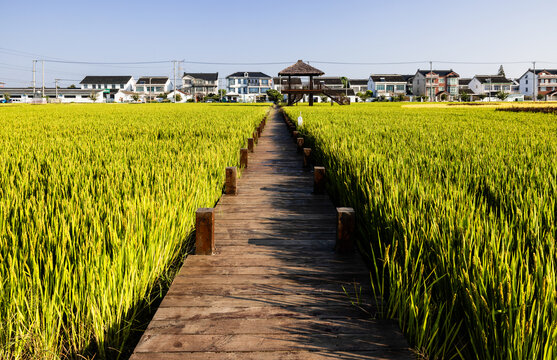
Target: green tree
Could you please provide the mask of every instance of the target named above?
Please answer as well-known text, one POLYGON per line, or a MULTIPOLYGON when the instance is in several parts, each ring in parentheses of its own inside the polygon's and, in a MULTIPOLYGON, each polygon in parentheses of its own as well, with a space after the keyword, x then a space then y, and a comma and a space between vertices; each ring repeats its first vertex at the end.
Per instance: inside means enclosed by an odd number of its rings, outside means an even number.
POLYGON ((499 91, 496 95, 496 97, 502 101, 504 101, 508 96, 508 94, 502 91, 499 91))
POLYGON ((71 89, 75 89, 77 87, 73 84, 72 84, 67 88, 71 89))
POLYGON ((168 95, 167 93, 162 93, 157 96, 157 97, 162 99, 165 100, 167 99, 168 95))
POLYGON ((365 91, 367 92, 361 93, 363 92, 358 92, 356 95, 364 102, 368 99, 372 98, 373 96, 373 91, 369 90, 365 91))
POLYGON ((503 66, 504 65, 500 65, 498 72, 498 75, 506 77, 505 72, 503 66))
POLYGON ((537 96, 537 100, 539 101, 544 100, 544 97, 546 97, 542 94, 538 93, 537 96))
POLYGON ((138 102, 140 97, 139 98, 139 94, 135 93, 133 93, 132 96, 133 101, 138 102))
POLYGON ((96 92, 91 92, 89 96, 89 97, 94 103, 97 99, 97 97, 98 97, 96 92))
POLYGON ((7 92, 3 94, 3 96, 6 102, 7 102, 11 99, 11 95, 7 92))
POLYGON ((268 97, 273 103, 278 104, 283 100, 283 96, 279 91, 272 89, 270 89, 266 91, 266 93, 268 97))
POLYGON ((227 93, 226 89, 219 89, 218 92, 219 98, 221 99, 225 97, 226 95, 226 91, 227 93))
POLYGON ((181 102, 182 100, 182 98, 180 94, 178 93, 176 93, 175 97, 175 101, 177 102, 181 102))
POLYGON ((460 94, 460 100, 466 102, 470 101, 470 95, 467 93, 463 91, 460 94))
POLYGON ((348 88, 349 86, 349 81, 347 77, 343 76, 342 78, 341 76, 342 85, 343 83, 343 88, 348 88))

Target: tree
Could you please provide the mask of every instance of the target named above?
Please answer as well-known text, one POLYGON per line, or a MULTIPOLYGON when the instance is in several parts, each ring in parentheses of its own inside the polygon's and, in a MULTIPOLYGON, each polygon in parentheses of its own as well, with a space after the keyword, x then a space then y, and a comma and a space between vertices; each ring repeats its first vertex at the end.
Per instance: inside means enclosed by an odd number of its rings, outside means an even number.
POLYGON ((75 89, 77 87, 73 84, 72 84, 67 88, 71 89, 75 89))
POLYGON ((93 92, 91 92, 89 96, 89 97, 94 103, 97 99, 97 93, 93 92))
POLYGON ((544 95, 539 93, 537 95, 537 100, 539 101, 544 100, 544 95))
POLYGON ((322 95, 321 98, 321 102, 326 103, 328 101, 328 97, 326 95, 322 95))
POLYGON ((6 92, 6 93, 3 94, 3 96, 6 102, 10 102, 9 101, 11 97, 11 95, 10 94, 6 92))
POLYGON ((162 93, 157 96, 157 97, 162 99, 165 100, 167 99, 168 95, 167 93, 162 93))
POLYGON ((446 101, 447 99, 447 94, 443 93, 442 95, 441 93, 440 99, 441 97, 441 101, 446 101))
POLYGON ((348 88, 349 86, 349 82, 348 78, 343 76, 342 78, 341 76, 342 85, 343 83, 343 88, 348 88))
POLYGON ((373 96, 373 91, 369 90, 365 91, 367 92, 361 93, 363 92, 358 92, 356 95, 364 102, 368 99, 372 98, 373 96))
POLYGON ((181 95, 177 93, 175 96, 175 101, 177 102, 181 102, 182 100, 182 99, 181 95))
POLYGON ((498 75, 505 77, 506 77, 504 70, 503 65, 500 65, 498 72, 498 75))
POLYGON ((502 101, 504 101, 508 96, 508 94, 502 91, 499 91, 496 95, 496 97, 502 101))
POLYGON ((133 93, 132 96, 133 101, 138 102, 140 97, 139 98, 139 94, 135 93, 133 93))
POLYGON ((283 96, 279 91, 272 89, 270 89, 266 91, 266 93, 268 97, 273 103, 278 104, 283 100, 283 96))
POLYGON ((226 91, 227 93, 226 89, 219 89, 218 92, 219 98, 221 99, 225 97, 226 95, 226 91))
POLYGON ((465 102, 466 102, 470 101, 470 95, 467 93, 463 91, 460 94, 460 99, 465 102))

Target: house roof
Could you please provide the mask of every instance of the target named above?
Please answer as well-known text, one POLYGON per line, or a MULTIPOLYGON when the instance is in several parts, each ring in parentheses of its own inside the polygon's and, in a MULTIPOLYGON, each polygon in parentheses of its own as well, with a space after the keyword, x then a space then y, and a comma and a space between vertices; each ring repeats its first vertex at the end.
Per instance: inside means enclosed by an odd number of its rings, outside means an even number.
MULTIPOLYGON (((98 89, 93 90, 91 89, 69 88, 58 88, 58 91, 54 88, 45 88, 45 95, 50 96, 54 95, 57 93, 60 95, 88 95, 94 92, 101 92, 104 90, 98 89)), ((0 88, 0 94, 8 93, 12 95, 33 95, 33 88, 15 88, 0 88)), ((37 87, 35 92, 38 94, 42 94, 42 88, 37 87)))
POLYGON ((137 84, 141 84, 162 85, 166 84, 169 79, 168 77, 162 77, 158 76, 148 77, 144 76, 146 77, 141 77, 137 80, 137 84))
POLYGON ((313 79, 315 84, 319 84, 322 80, 325 85, 343 85, 343 83, 340 77, 317 77, 313 79))
POLYGON ((403 75, 401 75, 406 82, 407 80, 407 82, 413 79, 415 75, 413 73, 412 75, 408 74, 405 75, 404 73, 403 75))
POLYGON ((236 72, 232 74, 227 76, 227 78, 234 77, 246 77, 246 73, 247 75, 247 77, 254 78, 271 78, 270 76, 264 73, 260 72, 236 72))
MULTIPOLYGON (((273 77, 273 84, 277 84, 280 85, 281 80, 283 85, 288 83, 288 78, 286 77, 281 78, 277 77, 273 77)), ((301 78, 297 77, 292 77, 291 80, 291 84, 298 85, 302 84, 302 82, 301 78)))
POLYGON ((367 87, 368 79, 349 79, 349 82, 351 86, 359 86, 366 85, 367 87))
POLYGON ((472 79, 470 78, 459 78, 459 85, 463 86, 464 85, 469 85, 469 83, 470 83, 472 79))
POLYGON ((422 70, 418 69, 417 72, 425 76, 431 72, 432 72, 437 75, 443 77, 453 74, 452 76, 456 76, 458 77, 459 75, 451 69, 449 70, 422 70))
POLYGON ((188 76, 189 76, 196 79, 201 79, 207 81, 217 81, 218 79, 218 72, 214 73, 188 73, 184 72, 183 77, 188 76))
MULTIPOLYGON (((546 72, 552 75, 557 75, 557 69, 536 69, 536 75, 540 74, 542 72, 546 72)), ((518 79, 520 79, 526 75, 527 73, 532 72, 533 72, 533 69, 529 69, 518 79)))
POLYGON ((278 74, 282 76, 290 75, 305 76, 320 76, 324 74, 324 72, 308 64, 303 62, 302 60, 298 60, 296 63, 280 71, 278 74))
POLYGON ((506 83, 510 84, 513 82, 504 76, 498 75, 477 75, 473 77, 476 78, 481 84, 488 83, 506 83))
POLYGON ((79 83, 82 84, 124 84, 131 80, 133 76, 87 76, 79 83))
POLYGON ((406 82, 406 81, 402 75, 396 74, 372 74, 371 77, 374 82, 406 82))

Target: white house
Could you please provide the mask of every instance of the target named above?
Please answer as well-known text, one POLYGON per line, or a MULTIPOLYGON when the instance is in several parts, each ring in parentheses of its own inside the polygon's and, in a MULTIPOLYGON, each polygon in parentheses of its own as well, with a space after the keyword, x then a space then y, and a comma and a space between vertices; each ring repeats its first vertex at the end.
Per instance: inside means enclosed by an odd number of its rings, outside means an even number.
POLYGON ((33 88, 0 88, 0 97, 3 97, 4 93, 9 94, 12 102, 17 103, 44 103, 48 102, 57 103, 99 103, 104 102, 103 91, 102 89, 91 90, 87 89, 71 88, 45 88, 44 97, 41 88, 36 88, 35 93, 33 93, 33 88))
POLYGON ((356 94, 359 92, 365 93, 368 89, 368 80, 366 79, 349 79, 349 85, 351 89, 353 89, 356 94))
POLYGON ((499 75, 475 75, 469 83, 468 88, 473 91, 477 95, 484 95, 488 97, 495 97, 499 92, 503 92, 507 94, 511 93, 512 80, 507 79, 505 76, 499 75))
POLYGON ((153 100, 159 95, 164 93, 168 93, 171 89, 172 85, 168 77, 160 76, 143 76, 138 79, 136 83, 135 90, 141 97, 149 100, 153 100))
POLYGON ((134 80, 132 76, 86 76, 80 83, 81 89, 102 90, 120 89, 121 90, 133 91, 135 84, 134 80))
POLYGON ((184 93, 188 94, 190 98, 195 95, 197 99, 201 100, 206 96, 210 94, 218 94, 218 72, 216 73, 184 73, 182 77, 182 84, 181 89, 184 93))
POLYGON ((386 98, 391 98, 396 96, 403 95, 403 96, 407 94, 407 78, 399 74, 371 74, 368 80, 368 89, 373 91, 373 96, 376 98, 383 96, 386 98))
POLYGON ((192 95, 180 89, 176 89, 169 92, 167 96, 167 99, 172 100, 170 101, 174 102, 174 94, 176 91, 177 99, 176 103, 183 103, 193 98, 192 95))
POLYGON ((519 92, 524 95, 533 97, 539 94, 545 96, 557 90, 557 69, 536 69, 534 77, 534 69, 528 69, 519 79, 519 92))
POLYGON ((266 101, 267 98, 266 91, 272 88, 272 77, 261 72, 236 72, 226 77, 227 81, 227 93, 226 95, 228 99, 237 101, 246 102, 266 101))

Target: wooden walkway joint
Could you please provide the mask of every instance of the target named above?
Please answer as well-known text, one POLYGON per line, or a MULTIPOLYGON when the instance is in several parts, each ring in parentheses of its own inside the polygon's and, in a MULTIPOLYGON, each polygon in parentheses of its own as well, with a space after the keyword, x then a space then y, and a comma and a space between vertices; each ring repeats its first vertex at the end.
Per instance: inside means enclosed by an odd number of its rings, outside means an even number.
MULTIPOLYGON (((395 321, 373 319, 372 315, 376 310, 372 304, 368 273, 359 255, 353 251, 354 212, 350 209, 334 207, 324 188, 324 168, 315 167, 315 172, 321 176, 317 193, 311 172, 301 165, 310 166, 309 148, 299 154, 291 139, 292 123, 285 126, 282 114, 275 110, 267 119, 266 125, 253 154, 248 140, 249 167, 244 168, 236 186, 239 191, 224 194, 214 209, 199 209, 196 215, 196 254, 188 256, 131 357, 132 360, 314 360, 347 359, 409 359, 414 358, 395 321), (360 301, 357 307, 350 303, 357 297, 360 301)), ((252 149, 259 136, 256 129, 253 134, 252 149)), ((261 131, 265 125, 265 120, 259 127, 261 131)))

